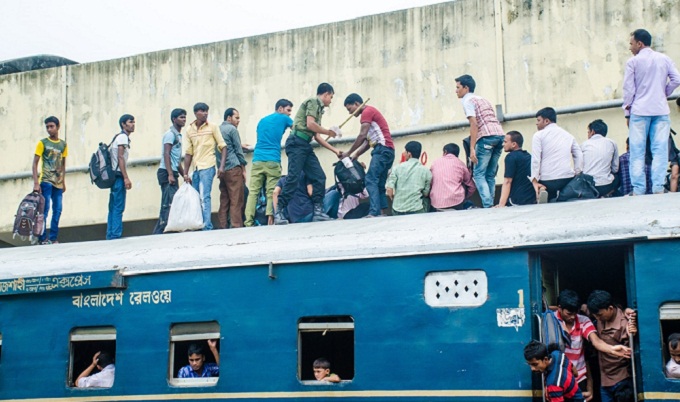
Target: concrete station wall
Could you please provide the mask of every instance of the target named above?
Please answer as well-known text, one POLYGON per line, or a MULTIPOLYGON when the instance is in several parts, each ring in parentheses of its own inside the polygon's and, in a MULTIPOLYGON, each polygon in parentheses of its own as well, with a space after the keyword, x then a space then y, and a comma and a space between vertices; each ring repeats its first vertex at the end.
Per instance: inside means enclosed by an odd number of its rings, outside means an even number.
MULTIPOLYGON (((680 1, 674 0, 460 0, 314 27, 139 55, 121 59, 0 76, 0 148, 6 153, 0 160, 0 176, 30 171, 35 143, 45 135, 42 119, 55 114, 62 122, 61 135, 69 144, 67 167, 86 166, 98 142, 112 140, 120 114, 132 113, 138 123, 132 138, 130 161, 160 156, 160 137, 170 124, 169 113, 175 106, 187 109, 191 120, 193 104, 202 100, 211 106, 210 122, 220 123, 226 107, 237 107, 242 119, 239 129, 244 143, 255 144, 258 119, 272 112, 275 101, 285 97, 296 105, 314 93, 319 82, 330 82, 336 89, 336 98, 322 120, 324 127, 341 123, 348 114, 342 105, 345 95, 356 91, 384 113, 393 131, 466 120, 455 90, 454 77, 469 72, 478 82, 476 93, 501 106, 505 114, 533 112, 544 106, 565 107, 622 98, 623 64, 631 56, 628 50, 629 32, 643 26, 653 34, 655 48, 680 61, 680 38, 670 32, 680 24, 680 1)), ((82 232, 85 239, 103 238, 109 192, 95 188, 85 173, 68 174, 61 226, 97 228, 82 232)), ((125 222, 156 219, 161 195, 155 177, 157 163, 130 169, 133 186, 127 197, 125 222)), ((558 123, 584 142, 587 122, 602 117, 610 126, 610 135, 625 153, 626 126, 620 108, 559 116, 558 123)), ((0 240, 9 241, 16 206, 32 186, 32 178, 0 180, 0 240)), ((440 156, 443 144, 453 141, 460 145, 468 130, 464 128, 398 139, 398 153, 411 138, 421 141, 431 161, 440 156)), ((535 128, 533 119, 504 123, 504 129, 523 132, 528 150, 535 128)), ((334 155, 324 150, 317 150, 331 183, 334 155)), ((356 119, 345 127, 345 137, 355 137, 359 126, 356 119)), ((213 211, 218 207, 217 183, 213 191, 213 211)), ((680 120, 678 108, 672 105, 672 121, 680 120)), ((134 225, 126 224, 124 235, 134 233, 134 225)))

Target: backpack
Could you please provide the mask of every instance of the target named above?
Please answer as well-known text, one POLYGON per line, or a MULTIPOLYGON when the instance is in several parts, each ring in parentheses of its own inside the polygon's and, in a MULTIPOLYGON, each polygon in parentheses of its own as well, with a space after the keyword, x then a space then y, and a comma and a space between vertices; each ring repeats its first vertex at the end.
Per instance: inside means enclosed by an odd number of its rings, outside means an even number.
POLYGON ((256 204, 256 209, 254 219, 254 226, 268 226, 268 218, 266 214, 267 198, 266 193, 266 189, 263 185, 259 192, 256 204))
POLYGON ((567 346, 571 347, 571 338, 562 327, 560 322, 552 311, 549 310, 541 314, 542 321, 540 330, 541 332, 541 341, 547 346, 553 344, 557 345, 559 350, 563 353, 567 346))
POLYGON ((355 194, 361 193, 365 188, 365 178, 366 174, 362 165, 356 160, 352 160, 352 167, 348 168, 345 165, 342 161, 336 162, 334 172, 336 184, 337 183, 341 184, 344 191, 344 197, 355 194))
POLYGON ((118 133, 113 138, 109 145, 100 142, 96 151, 92 155, 88 170, 90 175, 91 180, 98 188, 103 189, 111 188, 115 182, 116 176, 115 172, 112 166, 110 148, 117 137, 123 133, 118 133))
POLYGON ((593 199, 599 197, 599 193, 595 187, 595 183, 593 177, 586 174, 582 173, 575 176, 562 190, 558 191, 556 202, 560 202, 584 199, 593 199))
POLYGON ((16 213, 13 231, 13 238, 18 236, 23 240, 29 239, 32 243, 36 243, 38 239, 44 232, 44 216, 45 198, 38 192, 34 191, 25 196, 21 202, 16 213))

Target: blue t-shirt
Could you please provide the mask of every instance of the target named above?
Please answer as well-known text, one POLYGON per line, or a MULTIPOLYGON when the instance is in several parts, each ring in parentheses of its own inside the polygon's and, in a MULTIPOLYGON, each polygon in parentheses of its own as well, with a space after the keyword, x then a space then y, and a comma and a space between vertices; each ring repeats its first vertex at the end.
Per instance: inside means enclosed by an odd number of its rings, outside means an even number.
POLYGON ((201 373, 197 373, 192 369, 190 365, 185 366, 180 369, 178 373, 178 378, 194 378, 219 377, 219 366, 215 363, 204 363, 202 368, 201 373))
POLYGON ((253 162, 262 161, 268 161, 281 162, 281 141, 285 130, 293 125, 293 120, 286 114, 276 112, 261 119, 257 127, 257 141, 255 147, 253 158, 253 162))
POLYGON ((172 166, 172 170, 177 173, 179 164, 182 155, 182 134, 177 131, 173 125, 163 136, 162 143, 160 169, 166 170, 164 152, 165 144, 169 144, 173 145, 170 152, 170 158, 172 166))

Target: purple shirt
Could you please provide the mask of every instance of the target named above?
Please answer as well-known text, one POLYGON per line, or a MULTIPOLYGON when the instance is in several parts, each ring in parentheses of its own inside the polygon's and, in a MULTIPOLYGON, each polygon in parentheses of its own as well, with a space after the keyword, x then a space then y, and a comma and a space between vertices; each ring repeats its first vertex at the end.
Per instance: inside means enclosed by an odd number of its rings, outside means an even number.
POLYGON ((667 99, 680 84, 680 74, 670 58, 663 54, 654 51, 646 46, 635 56, 628 60, 626 64, 623 85, 623 108, 626 116, 632 114, 640 116, 653 116, 668 115, 670 112, 667 99))

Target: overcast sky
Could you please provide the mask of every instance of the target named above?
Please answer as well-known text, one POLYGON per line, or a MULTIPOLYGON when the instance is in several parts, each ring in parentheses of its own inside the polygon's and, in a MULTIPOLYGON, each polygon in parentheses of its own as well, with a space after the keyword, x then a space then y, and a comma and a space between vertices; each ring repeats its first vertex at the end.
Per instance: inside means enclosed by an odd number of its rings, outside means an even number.
POLYGON ((81 63, 122 57, 148 52, 213 42, 351 19, 363 16, 444 2, 440 0, 287 0, 247 0, 243 1, 225 0, 200 0, 196 1, 164 0, 0 0, 3 21, 0 25, 0 61, 41 54, 49 54, 65 57, 81 63))

